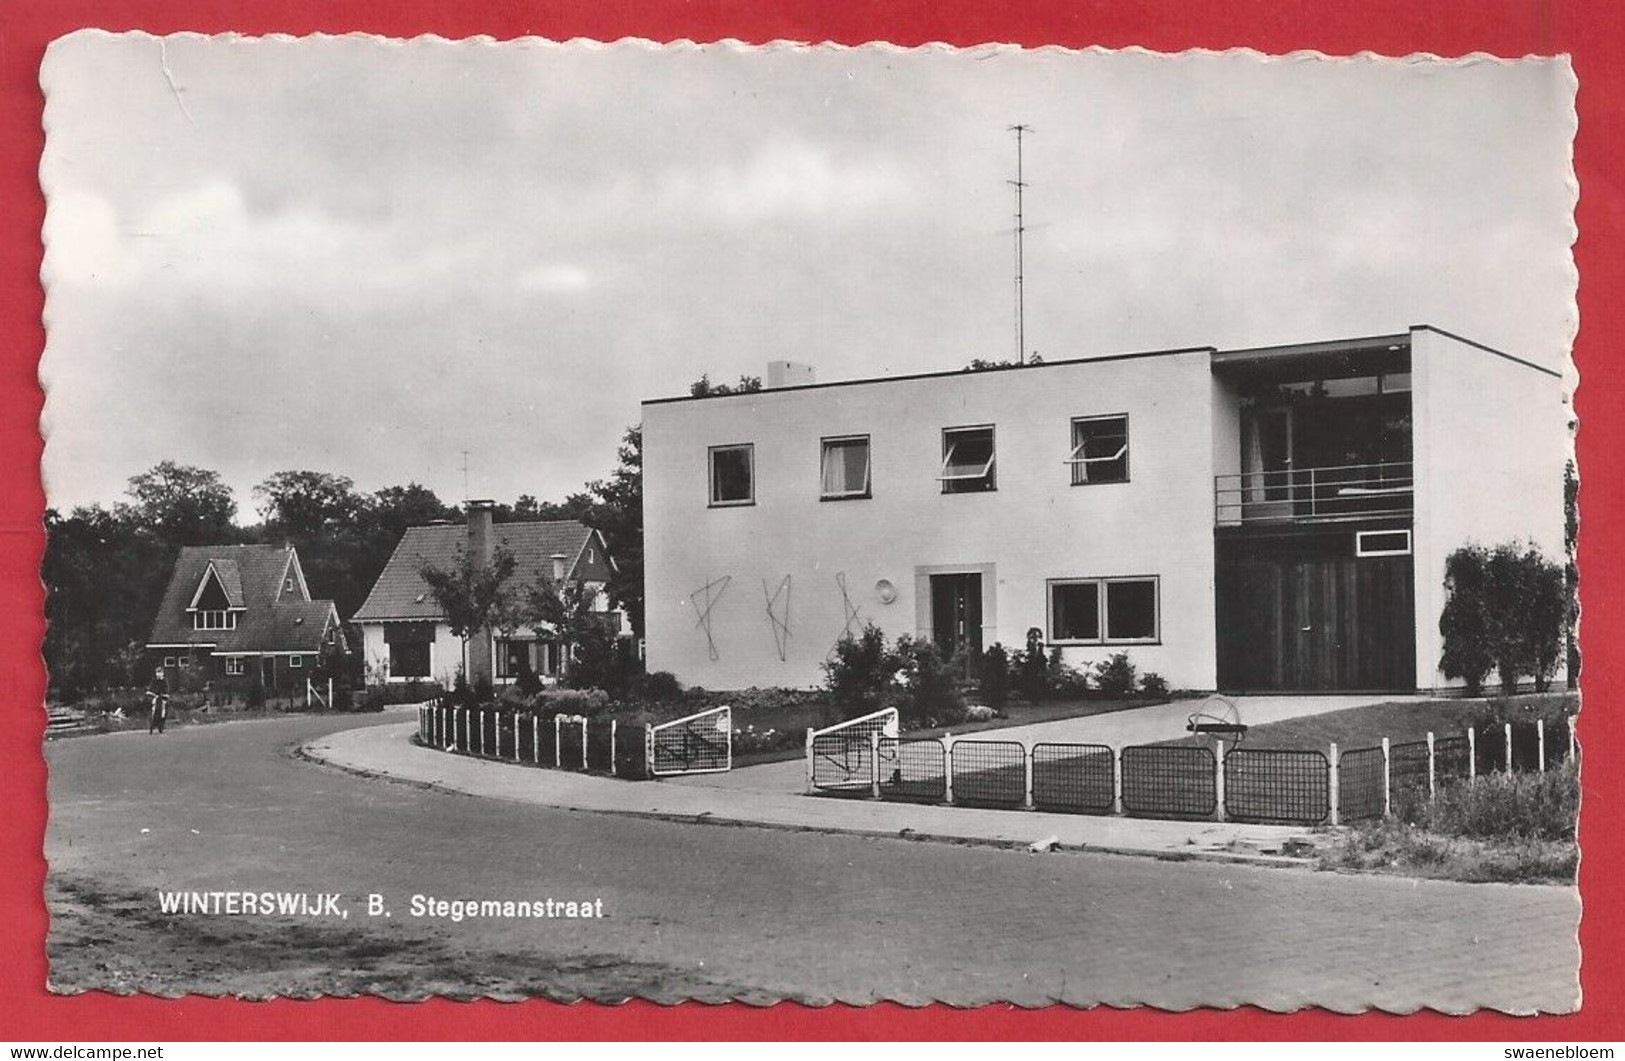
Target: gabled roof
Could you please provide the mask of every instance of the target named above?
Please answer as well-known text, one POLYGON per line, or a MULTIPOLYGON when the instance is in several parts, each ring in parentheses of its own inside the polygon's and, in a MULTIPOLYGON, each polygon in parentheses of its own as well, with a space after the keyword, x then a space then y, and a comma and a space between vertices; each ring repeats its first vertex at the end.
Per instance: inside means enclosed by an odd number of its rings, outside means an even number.
POLYGON ((190 607, 197 607, 212 574, 220 586, 230 608, 244 608, 240 569, 235 560, 213 558, 206 566, 204 575, 199 581, 190 602, 190 607))
MULTIPOLYGON (((441 610, 419 572, 426 563, 448 571, 456 565, 468 547, 467 526, 459 523, 412 527, 406 531, 364 603, 354 616, 354 621, 426 620, 442 618, 441 610)), ((581 558, 590 540, 603 549, 598 533, 577 520, 556 521, 498 523, 492 527, 493 546, 506 548, 515 558, 515 569, 509 585, 521 588, 551 579, 553 555, 564 555, 567 580, 587 574, 581 558)))
POLYGON ((147 643, 154 645, 211 644, 217 652, 320 652, 325 627, 338 616, 330 600, 310 600, 301 582, 292 593, 281 593, 288 566, 298 561, 292 547, 264 545, 183 546, 176 561, 147 643), (194 630, 190 607, 211 568, 235 607, 242 607, 235 630, 194 630))

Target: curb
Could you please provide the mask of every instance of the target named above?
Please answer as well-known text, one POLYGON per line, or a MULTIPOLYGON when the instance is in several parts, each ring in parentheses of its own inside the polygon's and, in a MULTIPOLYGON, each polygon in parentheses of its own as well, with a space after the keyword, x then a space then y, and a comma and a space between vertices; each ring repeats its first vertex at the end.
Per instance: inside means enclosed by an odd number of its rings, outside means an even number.
MULTIPOLYGON (((857 836, 873 838, 1025 852, 1032 846, 1026 841, 921 832, 908 828, 896 831, 843 826, 767 822, 703 812, 699 814, 570 806, 473 794, 439 781, 416 779, 342 763, 324 757, 311 748, 312 740, 292 747, 293 758, 362 778, 477 799, 490 799, 576 813, 597 814, 670 823, 735 828, 753 828, 784 832, 857 836)), ((1056 844, 1050 851, 1143 858, 1169 862, 1205 862, 1282 869, 1317 869, 1316 859, 1213 850, 1158 850, 1117 846, 1078 844, 1056 844)))

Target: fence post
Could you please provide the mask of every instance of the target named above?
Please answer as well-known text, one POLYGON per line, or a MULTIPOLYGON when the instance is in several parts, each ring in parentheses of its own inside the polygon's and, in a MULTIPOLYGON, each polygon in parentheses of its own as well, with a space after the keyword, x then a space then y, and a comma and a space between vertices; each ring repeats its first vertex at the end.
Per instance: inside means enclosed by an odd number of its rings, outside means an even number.
POLYGON ((1329 796, 1329 822, 1333 827, 1340 824, 1340 766, 1337 742, 1331 742, 1329 746, 1329 774, 1328 778, 1329 796))
POLYGON ((954 804, 953 775, 953 750, 954 738, 952 734, 947 734, 939 741, 943 748, 943 753, 945 792, 945 802, 949 805, 954 804))
POLYGON ((1124 814, 1123 803, 1123 783, 1122 772, 1121 747, 1112 747, 1113 763, 1113 814, 1120 815, 1124 814))
POLYGON ((1027 742, 1023 740, 1022 744, 1024 753, 1024 799, 1023 804, 1025 808, 1030 809, 1034 806, 1033 798, 1034 778, 1033 747, 1027 742))
POLYGON ((532 714, 532 721, 533 765, 542 766, 539 756, 539 715, 532 714))
POLYGON ((333 680, 330 676, 327 680, 327 701, 326 706, 328 710, 334 710, 333 697, 333 680))
POLYGON ((1505 748, 1505 771, 1509 776, 1513 770, 1513 731, 1511 722, 1506 722, 1504 726, 1505 748))
POLYGON ((1568 760, 1571 762, 1576 759, 1576 741, 1575 730, 1577 721, 1576 717, 1571 715, 1567 719, 1568 760))
POLYGON ((644 723, 645 775, 646 780, 654 777, 653 765, 654 751, 653 726, 651 723, 644 723))
POLYGON ((870 771, 871 797, 877 799, 881 799, 879 758, 880 736, 879 731, 871 731, 870 736, 870 771))
POLYGON ((512 728, 513 738, 512 742, 513 750, 513 758, 516 763, 521 761, 521 743, 519 717, 516 711, 510 715, 512 722, 512 728))
POLYGON ((610 746, 609 771, 611 776, 618 776, 617 771, 616 759, 617 741, 617 722, 613 717, 610 721, 610 746))
POLYGON ((561 722, 562 716, 556 714, 553 719, 554 727, 554 767, 559 769, 562 765, 561 752, 561 722))
POLYGON ((1538 769, 1540 773, 1545 773, 1546 748, 1544 719, 1537 719, 1536 723, 1537 735, 1538 769))
POLYGON ((1472 726, 1468 727, 1467 734, 1469 749, 1469 782, 1476 780, 1476 728, 1472 726))
POLYGON ((1432 731, 1428 731, 1426 736, 1428 753, 1428 789, 1430 802, 1436 795, 1436 770, 1435 747, 1435 735, 1432 731))
POLYGON ((1382 777, 1383 781, 1383 818, 1391 816, 1391 773, 1390 740, 1386 735, 1381 741, 1381 747, 1383 759, 1382 777))
POLYGON ((580 720, 581 735, 582 769, 584 772, 589 770, 590 766, 588 752, 588 719, 584 714, 580 720))
POLYGON ((1222 739, 1215 739, 1215 793, 1216 797, 1215 820, 1221 822, 1225 820, 1225 788, 1226 784, 1225 769, 1225 747, 1222 739))

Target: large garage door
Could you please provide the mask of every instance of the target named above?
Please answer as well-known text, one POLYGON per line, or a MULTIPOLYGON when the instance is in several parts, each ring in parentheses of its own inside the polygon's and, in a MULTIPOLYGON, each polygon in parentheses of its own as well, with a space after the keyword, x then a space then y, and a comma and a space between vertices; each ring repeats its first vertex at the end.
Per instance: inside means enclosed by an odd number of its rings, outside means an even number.
POLYGON ((1221 559, 1216 572, 1217 632, 1220 688, 1237 691, 1346 691, 1415 690, 1412 561, 1410 556, 1363 558, 1221 559))

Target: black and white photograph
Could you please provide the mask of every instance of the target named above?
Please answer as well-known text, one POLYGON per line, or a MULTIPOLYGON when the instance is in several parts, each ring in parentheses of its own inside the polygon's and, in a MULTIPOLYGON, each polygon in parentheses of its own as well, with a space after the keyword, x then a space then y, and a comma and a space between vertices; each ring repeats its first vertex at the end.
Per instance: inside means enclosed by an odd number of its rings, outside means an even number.
POLYGON ((87 28, 54 41, 44 59, 44 448, 50 990, 66 994, 774 1002, 1570 1013, 1580 1007, 1578 536, 1575 73, 1568 59, 1041 48, 110 33, 87 28))

